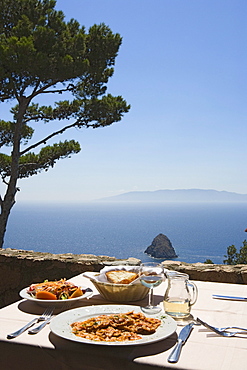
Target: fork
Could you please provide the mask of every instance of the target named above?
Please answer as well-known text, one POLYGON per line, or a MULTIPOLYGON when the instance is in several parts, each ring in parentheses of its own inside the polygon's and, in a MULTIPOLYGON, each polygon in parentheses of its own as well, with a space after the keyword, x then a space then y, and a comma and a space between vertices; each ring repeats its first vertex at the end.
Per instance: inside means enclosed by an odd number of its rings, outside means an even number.
POLYGON ((9 339, 11 339, 15 338, 21 334, 33 325, 38 322, 47 320, 51 315, 53 311, 53 308, 49 307, 48 307, 40 317, 35 318, 32 320, 27 324, 23 327, 18 330, 17 331, 7 335, 8 340, 9 339))
POLYGON ((54 309, 50 309, 52 310, 47 314, 46 315, 46 319, 42 322, 43 323, 39 325, 32 329, 27 332, 30 334, 37 334, 39 332, 51 321, 52 317, 52 316, 54 309))
POLYGON ((247 331, 247 329, 237 327, 233 327, 217 328, 208 324, 200 319, 198 318, 197 317, 197 322, 198 322, 219 335, 227 337, 232 337, 238 334, 243 334, 244 331, 247 331), (229 332, 225 330, 230 329, 233 328, 240 329, 240 330, 233 332, 229 332))
POLYGON ((228 327, 216 328, 217 329, 220 331, 227 331, 231 329, 236 329, 242 332, 243 331, 247 331, 247 328, 245 328, 234 326, 226 326, 228 327))

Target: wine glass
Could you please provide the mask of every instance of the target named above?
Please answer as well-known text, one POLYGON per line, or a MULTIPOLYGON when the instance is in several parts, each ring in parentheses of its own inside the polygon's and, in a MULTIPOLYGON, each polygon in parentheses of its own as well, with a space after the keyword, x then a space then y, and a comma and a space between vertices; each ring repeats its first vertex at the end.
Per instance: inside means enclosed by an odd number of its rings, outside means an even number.
POLYGON ((157 306, 154 305, 153 288, 159 286, 162 282, 164 278, 164 270, 162 264, 161 264, 154 262, 145 262, 147 263, 142 263, 140 266, 139 274, 141 283, 145 286, 149 288, 148 304, 146 307, 142 307, 142 311, 146 313, 151 314, 157 313, 161 311, 161 307, 157 306))

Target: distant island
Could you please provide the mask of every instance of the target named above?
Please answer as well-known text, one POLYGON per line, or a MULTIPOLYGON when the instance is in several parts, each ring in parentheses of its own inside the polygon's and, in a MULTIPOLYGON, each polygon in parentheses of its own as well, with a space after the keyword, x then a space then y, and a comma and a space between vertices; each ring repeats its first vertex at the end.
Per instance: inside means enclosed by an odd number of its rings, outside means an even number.
POLYGON ((96 201, 109 202, 180 202, 178 203, 185 202, 247 202, 247 194, 241 194, 232 192, 211 190, 211 189, 206 190, 200 189, 179 189, 175 190, 168 190, 146 191, 137 191, 129 192, 114 196, 100 199, 96 201))

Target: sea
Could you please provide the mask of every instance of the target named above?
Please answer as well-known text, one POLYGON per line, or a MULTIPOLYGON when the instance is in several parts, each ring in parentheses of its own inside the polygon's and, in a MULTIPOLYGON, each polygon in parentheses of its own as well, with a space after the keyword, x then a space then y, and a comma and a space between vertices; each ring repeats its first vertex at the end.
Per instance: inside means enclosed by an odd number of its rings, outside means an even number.
POLYGON ((247 237, 247 233, 243 230, 247 229, 247 203, 119 203, 89 202, 78 204, 15 204, 10 215, 5 236, 4 248, 10 248, 40 252, 46 252, 58 254, 65 253, 102 255, 125 259, 131 257, 137 258, 144 262, 157 260, 144 253, 146 249, 160 232, 168 237, 178 257, 173 259, 189 263, 204 262, 209 259, 218 264, 223 264, 228 246, 235 245, 238 250, 247 237))

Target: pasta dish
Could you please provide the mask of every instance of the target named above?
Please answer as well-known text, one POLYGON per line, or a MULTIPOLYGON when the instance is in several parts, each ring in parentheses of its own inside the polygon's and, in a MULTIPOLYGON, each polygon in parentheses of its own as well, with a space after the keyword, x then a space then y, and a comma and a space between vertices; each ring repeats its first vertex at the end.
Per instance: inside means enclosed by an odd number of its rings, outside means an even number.
POLYGON ((161 324, 161 320, 154 318, 148 318, 141 313, 136 313, 132 311, 131 312, 115 314, 97 316, 81 322, 75 322, 71 324, 72 329, 72 333, 82 338, 97 341, 108 341, 106 342, 120 341, 137 340, 142 338, 141 334, 142 335, 146 335, 153 334, 160 325, 161 324))

